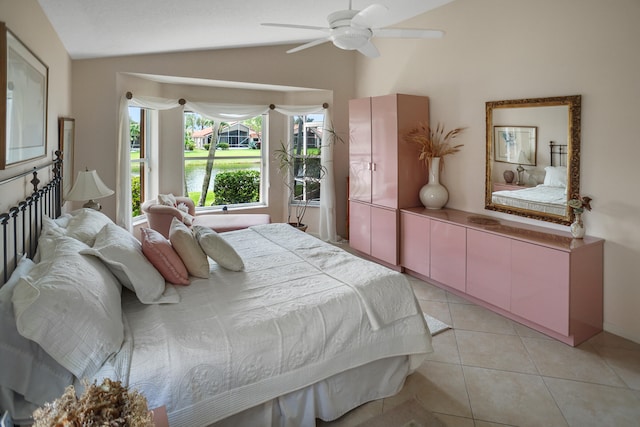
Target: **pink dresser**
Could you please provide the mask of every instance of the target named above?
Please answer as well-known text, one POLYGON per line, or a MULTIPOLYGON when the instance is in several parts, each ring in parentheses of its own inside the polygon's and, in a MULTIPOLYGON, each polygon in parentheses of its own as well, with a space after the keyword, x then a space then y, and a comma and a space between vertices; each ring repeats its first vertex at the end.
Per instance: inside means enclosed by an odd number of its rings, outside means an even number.
POLYGON ((587 236, 583 239, 574 239, 567 233, 505 220, 497 220, 479 215, 450 209, 430 210, 421 207, 401 209, 400 263, 409 274, 426 279, 441 287, 570 345, 575 346, 601 331, 603 322, 603 260, 604 240, 587 236))

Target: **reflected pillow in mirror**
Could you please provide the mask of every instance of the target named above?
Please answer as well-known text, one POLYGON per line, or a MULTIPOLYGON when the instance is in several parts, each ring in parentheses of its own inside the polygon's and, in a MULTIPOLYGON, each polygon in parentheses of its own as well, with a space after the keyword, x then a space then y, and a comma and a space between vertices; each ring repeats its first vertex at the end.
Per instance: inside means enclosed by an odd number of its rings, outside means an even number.
POLYGON ((567 170, 566 166, 546 166, 545 169, 546 175, 545 173, 544 185, 559 187, 566 187, 567 183, 567 170))

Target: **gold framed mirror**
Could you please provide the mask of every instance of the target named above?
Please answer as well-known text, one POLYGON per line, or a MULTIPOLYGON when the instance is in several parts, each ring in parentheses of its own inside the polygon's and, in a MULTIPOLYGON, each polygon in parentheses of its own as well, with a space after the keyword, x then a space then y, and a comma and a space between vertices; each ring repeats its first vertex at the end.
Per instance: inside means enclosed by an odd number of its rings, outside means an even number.
POLYGON ((581 95, 567 96, 494 101, 486 102, 486 158, 485 209, 568 225, 573 221, 573 213, 566 201, 579 196, 580 173, 581 95))

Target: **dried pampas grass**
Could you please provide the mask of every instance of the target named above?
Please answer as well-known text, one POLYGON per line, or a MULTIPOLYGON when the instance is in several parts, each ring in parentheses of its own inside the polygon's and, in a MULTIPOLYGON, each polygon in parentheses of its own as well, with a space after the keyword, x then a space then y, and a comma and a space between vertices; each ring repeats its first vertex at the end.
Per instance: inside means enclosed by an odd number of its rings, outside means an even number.
POLYGON ((466 129, 464 128, 456 128, 450 131, 445 134, 444 125, 439 123, 434 131, 428 124, 420 123, 418 127, 408 132, 405 136, 405 141, 419 144, 420 153, 419 160, 424 162, 428 170, 429 168, 431 159, 437 157, 441 158, 440 165, 441 170, 444 166, 444 156, 457 153, 464 144, 452 145, 452 140, 454 139, 466 129))

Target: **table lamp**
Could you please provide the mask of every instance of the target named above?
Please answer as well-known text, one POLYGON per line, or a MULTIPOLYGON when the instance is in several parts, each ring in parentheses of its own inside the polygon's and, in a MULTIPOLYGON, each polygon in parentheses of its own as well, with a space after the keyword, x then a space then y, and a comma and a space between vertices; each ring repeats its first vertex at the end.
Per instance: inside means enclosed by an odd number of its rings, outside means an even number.
POLYGON ((80 171, 77 176, 76 180, 71 190, 67 196, 67 200, 78 201, 88 200, 82 207, 98 210, 102 210, 102 206, 94 200, 114 194, 114 191, 107 187, 100 178, 95 170, 90 171, 87 169, 84 171, 80 171))
POLYGON ((518 166, 516 169, 518 176, 517 186, 518 185, 524 185, 523 173, 525 170, 522 165, 523 163, 529 165, 530 161, 525 154, 524 151, 521 150, 519 154, 518 161, 518 166))

